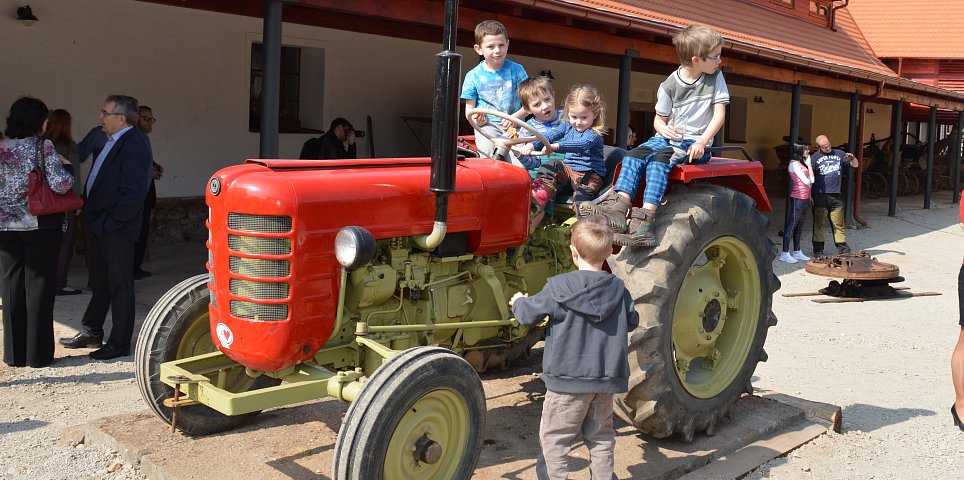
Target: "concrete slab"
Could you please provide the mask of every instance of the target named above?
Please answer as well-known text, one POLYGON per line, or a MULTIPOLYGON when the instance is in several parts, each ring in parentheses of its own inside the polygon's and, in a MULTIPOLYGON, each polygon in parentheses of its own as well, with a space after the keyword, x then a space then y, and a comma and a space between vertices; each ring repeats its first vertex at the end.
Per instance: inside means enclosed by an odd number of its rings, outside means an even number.
MULTIPOLYGON (((296 479, 329 478, 336 435, 348 406, 331 399, 263 412, 254 424, 236 431, 200 438, 192 438, 180 433, 171 433, 168 426, 148 412, 101 418, 86 426, 86 442, 108 444, 131 462, 139 462, 143 473, 153 479, 172 480, 219 478, 296 479)), ((791 438, 780 434, 802 429, 812 434, 814 424, 803 409, 768 398, 745 396, 736 405, 732 420, 724 423, 713 437, 698 435, 690 444, 677 440, 655 440, 639 434, 633 428, 617 419, 616 473, 619 478, 648 479, 676 478, 699 469, 727 455, 736 457, 742 448, 772 438, 780 439, 783 450, 769 448, 769 455, 750 455, 761 463, 812 439, 813 435, 788 448, 785 444, 791 438)), ((484 378, 488 408, 484 446, 474 478, 535 479, 535 459, 539 449, 538 432, 544 388, 537 376, 517 368, 510 372, 484 378)), ((580 445, 572 452, 571 465, 574 479, 589 478, 587 449, 580 445)), ((521 369, 529 368, 534 359, 530 359, 521 369)))

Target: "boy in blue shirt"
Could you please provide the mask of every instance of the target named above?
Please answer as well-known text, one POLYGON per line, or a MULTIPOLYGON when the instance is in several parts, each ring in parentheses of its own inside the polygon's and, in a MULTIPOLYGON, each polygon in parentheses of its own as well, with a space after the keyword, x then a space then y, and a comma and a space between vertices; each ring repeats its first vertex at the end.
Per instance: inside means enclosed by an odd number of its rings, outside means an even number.
MULTIPOLYGON (((520 83, 528 77, 522 66, 506 58, 509 44, 507 31, 501 23, 493 20, 487 20, 478 24, 475 29, 475 42, 474 49, 484 60, 466 74, 463 83, 461 97, 465 102, 467 110, 476 107, 496 110, 524 120, 526 114, 517 95, 517 90, 520 83)), ((480 129, 493 138, 502 136, 511 123, 495 116, 475 114, 475 123, 481 125, 480 129)), ((475 138, 479 150, 491 155, 494 151, 494 145, 477 130, 475 138)), ((472 123, 472 116, 467 113, 466 118, 472 123)))
MULTIPOLYGON (((526 121, 527 125, 532 126, 531 130, 544 135, 549 131, 564 125, 565 120, 561 110, 556 108, 555 94, 550 77, 541 76, 531 77, 521 83, 518 90, 518 96, 526 113, 533 116, 526 121)), ((537 173, 540 166, 551 160, 564 160, 564 154, 557 152, 547 155, 540 155, 520 156, 519 160, 528 171, 534 181, 537 177, 537 173)), ((530 134, 524 130, 523 135, 530 134)))
POLYGON ((606 217, 615 233, 614 244, 633 247, 656 246, 652 225, 657 208, 662 202, 671 168, 679 163, 705 163, 711 158, 705 148, 711 146, 713 138, 724 123, 726 106, 730 98, 720 67, 723 38, 718 32, 708 27, 692 25, 684 29, 674 37, 673 42, 682 65, 660 85, 658 90, 654 126, 657 135, 628 153, 623 161, 620 174, 609 196, 598 204, 587 202, 582 204, 581 215, 600 214, 606 217), (626 219, 644 173, 646 178, 643 209, 634 209, 628 227, 626 219))

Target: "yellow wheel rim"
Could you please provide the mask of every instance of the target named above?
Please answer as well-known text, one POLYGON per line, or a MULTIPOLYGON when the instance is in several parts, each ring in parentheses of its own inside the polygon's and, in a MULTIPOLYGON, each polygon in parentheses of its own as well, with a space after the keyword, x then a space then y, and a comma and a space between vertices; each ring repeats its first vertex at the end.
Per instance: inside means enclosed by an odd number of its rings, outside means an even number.
POLYGON ((401 419, 391 437, 385 459, 385 479, 450 479, 454 477, 465 456, 471 430, 469 409, 464 399, 455 391, 448 389, 438 389, 430 392, 418 399, 408 410, 401 419))
POLYGON ((756 259, 748 246, 736 237, 725 236, 709 244, 688 271, 679 291, 674 312, 672 337, 676 372, 684 388, 693 396, 699 398, 710 398, 719 394, 729 386, 743 369, 755 337, 761 301, 761 281, 756 259))

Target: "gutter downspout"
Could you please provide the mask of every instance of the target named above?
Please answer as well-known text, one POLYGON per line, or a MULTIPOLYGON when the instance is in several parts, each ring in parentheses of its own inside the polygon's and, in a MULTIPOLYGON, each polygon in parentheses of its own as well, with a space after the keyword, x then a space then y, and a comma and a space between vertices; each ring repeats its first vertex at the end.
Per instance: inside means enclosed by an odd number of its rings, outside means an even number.
POLYGON ((844 0, 844 4, 842 5, 835 6, 831 8, 830 17, 830 29, 834 32, 838 31, 837 30, 835 23, 836 11, 842 8, 846 8, 849 3, 849 0, 844 0))
POLYGON ((866 103, 872 100, 878 99, 883 93, 885 83, 882 79, 878 84, 877 89, 875 93, 860 100, 859 105, 859 109, 858 132, 856 145, 859 150, 854 154, 857 156, 859 164, 855 181, 853 205, 854 205, 853 216, 854 220, 864 227, 869 227, 869 222, 861 218, 860 213, 861 184, 862 174, 866 164, 864 160, 862 147, 863 143, 864 134, 866 103))

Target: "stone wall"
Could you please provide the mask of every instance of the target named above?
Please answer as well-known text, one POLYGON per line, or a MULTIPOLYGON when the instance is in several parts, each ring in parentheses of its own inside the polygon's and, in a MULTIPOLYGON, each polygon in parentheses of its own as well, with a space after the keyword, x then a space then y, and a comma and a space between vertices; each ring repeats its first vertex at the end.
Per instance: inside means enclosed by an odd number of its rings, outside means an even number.
POLYGON ((207 238, 207 230, 205 226, 205 221, 207 217, 207 209, 204 197, 177 197, 159 198, 152 214, 150 237, 150 243, 185 242, 204 242, 207 238))

